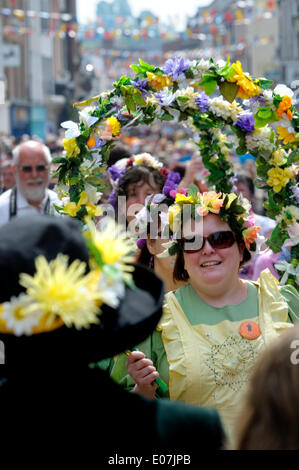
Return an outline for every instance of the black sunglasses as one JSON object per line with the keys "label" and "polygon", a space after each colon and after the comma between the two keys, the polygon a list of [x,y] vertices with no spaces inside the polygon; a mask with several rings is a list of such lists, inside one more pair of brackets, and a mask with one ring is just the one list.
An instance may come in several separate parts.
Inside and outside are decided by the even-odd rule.
{"label": "black sunglasses", "polygon": [[35,166],[35,167],[29,165],[25,165],[21,167],[21,171],[25,173],[31,173],[33,171],[33,167],[38,172],[42,172],[46,171],[48,167],[45,165],[41,165],[43,164]]}
{"label": "black sunglasses", "polygon": [[[189,253],[193,253],[201,250],[204,246],[207,239],[209,243],[214,249],[223,249],[231,247],[234,243],[236,239],[232,231],[219,231],[213,233],[206,237],[199,236],[199,235],[188,238],[182,239],[183,243],[183,248],[184,252]],[[185,246],[186,243],[195,245],[194,248],[186,249]]]}

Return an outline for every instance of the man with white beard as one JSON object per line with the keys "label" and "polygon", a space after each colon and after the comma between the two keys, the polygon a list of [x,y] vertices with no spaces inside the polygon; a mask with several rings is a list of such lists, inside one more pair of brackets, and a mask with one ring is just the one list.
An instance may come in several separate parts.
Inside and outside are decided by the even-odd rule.
{"label": "man with white beard", "polygon": [[14,217],[25,216],[37,213],[55,215],[59,215],[53,206],[54,202],[59,205],[59,199],[55,192],[48,189],[50,175],[51,155],[48,147],[36,141],[29,140],[16,147],[13,151],[13,168],[16,179],[16,186],[2,194],[0,197],[0,225],[4,224]]}

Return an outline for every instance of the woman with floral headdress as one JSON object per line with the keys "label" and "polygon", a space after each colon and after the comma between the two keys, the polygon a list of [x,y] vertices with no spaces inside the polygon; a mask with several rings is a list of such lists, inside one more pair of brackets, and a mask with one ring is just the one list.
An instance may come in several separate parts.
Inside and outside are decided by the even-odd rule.
{"label": "woman with floral headdress", "polygon": [[[258,356],[282,330],[292,326],[297,319],[298,293],[292,286],[279,287],[276,279],[267,270],[262,273],[257,283],[239,279],[238,273],[241,266],[251,258],[251,252],[257,250],[259,229],[249,215],[250,206],[247,200],[235,194],[218,194],[212,191],[201,194],[193,185],[186,194],[177,194],[174,204],[169,208],[169,225],[173,235],[173,242],[167,245],[171,253],[176,252],[174,279],[187,281],[186,285],[175,291],[166,294],[163,315],[156,331],[130,354],[127,363],[128,375],[123,369],[123,376],[116,362],[110,373],[127,387],[133,388],[135,392],[149,397],[162,396],[196,405],[215,407],[219,411],[229,437],[233,436],[235,422],[244,391]],[[154,381],[160,376],[169,385],[169,391],[163,394]]]}
{"label": "woman with floral headdress", "polygon": [[108,169],[113,190],[108,200],[114,207],[117,212],[123,210],[119,203],[119,197],[125,197],[125,208],[126,222],[128,223],[134,220],[136,211],[137,213],[144,204],[147,196],[161,192],[166,179],[168,175],[168,170],[164,167],[162,163],[148,153],[144,153],[135,155],[130,158],[123,158],[113,165]]}
{"label": "woman with floral headdress", "polygon": [[[143,153],[130,158],[122,159],[108,169],[114,190],[110,197],[110,201],[118,211],[120,210],[118,197],[121,196],[125,197],[126,203],[126,220],[127,224],[133,221],[133,228],[140,229],[140,225],[141,221],[145,230],[144,238],[138,237],[137,246],[140,250],[137,254],[136,261],[153,269],[162,279],[165,284],[166,291],[173,290],[184,284],[184,282],[173,280],[173,271],[174,263],[171,257],[160,259],[156,256],[165,250],[161,244],[166,241],[161,238],[161,231],[158,226],[156,232],[151,237],[149,224],[145,221],[145,225],[139,214],[142,212],[146,219],[147,209],[151,207],[151,201],[153,208],[156,203],[167,203],[167,205],[173,203],[180,179],[179,173],[171,172],[159,161],[147,153]],[[135,216],[136,211],[138,214],[138,221]]]}

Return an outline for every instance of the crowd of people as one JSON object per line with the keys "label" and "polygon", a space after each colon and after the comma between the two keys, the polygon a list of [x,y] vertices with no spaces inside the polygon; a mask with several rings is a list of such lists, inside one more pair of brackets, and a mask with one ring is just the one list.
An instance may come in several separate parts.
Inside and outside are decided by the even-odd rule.
{"label": "crowd of people", "polygon": [[[298,344],[299,296],[295,286],[279,286],[274,265],[283,254],[264,251],[262,255],[255,256],[257,232],[268,239],[276,224],[264,214],[262,205],[265,194],[254,187],[255,163],[249,155],[240,158],[232,153],[230,157],[236,175],[234,192],[221,196],[209,190],[206,171],[196,147],[191,142],[187,131],[167,125],[137,130],[131,136],[129,130],[110,153],[105,174],[109,189],[103,192],[100,203],[110,203],[117,213],[120,195],[125,199],[126,229],[134,226],[136,242],[134,257],[136,291],[128,288],[119,307],[107,308],[102,324],[78,331],[64,321],[57,326],[41,319],[37,333],[30,335],[15,335],[1,316],[5,307],[24,291],[18,276],[35,275],[34,259],[41,253],[49,262],[64,254],[89,265],[88,248],[76,223],[54,210],[59,202],[52,158],[63,152],[62,136],[48,136],[44,141],[24,135],[20,140],[1,136],[0,252],[0,276],[7,287],[1,294],[0,339],[5,345],[5,365],[0,371],[0,398],[11,401],[26,383],[23,394],[27,402],[27,407],[16,406],[14,416],[21,415],[23,439],[26,443],[24,424],[30,419],[30,410],[36,406],[35,395],[50,404],[43,422],[38,416],[34,424],[45,431],[47,420],[52,422],[64,413],[62,405],[53,396],[71,396],[63,427],[57,432],[61,439],[76,440],[72,406],[76,407],[76,419],[84,429],[88,428],[87,419],[101,420],[101,408],[94,407],[96,401],[109,409],[110,417],[102,444],[106,456],[116,451],[145,453],[170,451],[187,452],[195,456],[199,448],[212,450],[229,449],[299,449],[299,430],[297,414],[299,361],[290,359],[292,344]],[[193,184],[197,189],[196,200],[202,202],[204,208],[199,221],[191,210],[189,217],[178,222],[176,210],[187,202],[186,190]],[[157,217],[154,236],[147,210],[164,201],[166,213]],[[240,213],[255,220],[252,230],[254,236],[249,240],[240,221]],[[175,241],[165,238],[162,228],[167,214]],[[96,437],[90,430],[84,437],[90,448],[96,448]],[[99,232],[105,230],[105,218],[99,218],[96,227]],[[14,431],[5,418],[8,441]],[[62,307],[56,306],[55,314],[60,317]],[[244,201],[245,197],[251,204],[250,213]],[[134,431],[134,438],[128,432],[128,426]],[[143,234],[138,232],[143,222]]]}

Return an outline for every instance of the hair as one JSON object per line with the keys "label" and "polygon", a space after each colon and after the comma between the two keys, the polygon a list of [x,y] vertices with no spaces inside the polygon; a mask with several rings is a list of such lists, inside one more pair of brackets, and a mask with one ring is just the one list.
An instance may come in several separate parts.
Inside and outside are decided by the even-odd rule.
{"label": "hair", "polygon": [[245,174],[240,174],[236,175],[237,179],[237,183],[243,183],[247,187],[250,192],[250,193],[253,197],[255,193],[255,190],[254,183],[251,177]]}
{"label": "hair", "polygon": [[127,169],[127,170],[123,177],[122,182],[119,187],[117,196],[125,195],[127,198],[128,186],[131,184],[137,183],[142,181],[143,182],[150,184],[150,179],[152,175],[154,181],[162,192],[165,181],[161,175],[159,170],[149,166],[143,165],[137,165]]}
{"label": "hair", "polygon": [[2,170],[7,168],[11,168],[13,165],[13,164],[12,160],[4,160],[1,164],[1,165],[0,169]]}
{"label": "hair", "polygon": [[148,267],[152,267],[152,258],[153,256],[148,249],[147,244],[145,243],[136,259],[136,263],[144,265]]}
{"label": "hair", "polygon": [[[16,166],[19,164],[20,150],[22,146],[28,142],[29,141],[25,142],[24,142],[18,145],[12,150],[13,160],[13,165]],[[41,143],[40,144],[42,148],[43,152],[43,153],[47,163],[50,164],[52,160],[50,149],[45,145]]]}
{"label": "hair", "polygon": [[[173,281],[187,281],[189,278],[189,274],[185,269],[183,245],[183,242],[180,238],[178,241],[178,249],[175,263],[173,273]],[[227,222],[235,236],[237,244],[238,244],[239,248],[243,248],[243,258],[240,263],[239,269],[246,263],[251,260],[251,254],[245,245],[242,236],[241,232],[236,232],[231,226],[230,222],[228,220]]]}
{"label": "hair", "polygon": [[237,424],[237,430],[236,449],[241,450],[299,450],[299,362],[291,362],[292,348],[292,342],[297,340],[299,345],[299,325],[295,325],[290,331],[282,333],[281,337],[269,348],[264,352],[257,363],[249,385],[245,402]]}
{"label": "hair", "polygon": [[121,159],[126,158],[130,158],[132,155],[129,150],[126,149],[126,148],[119,145],[111,149],[107,163],[108,167],[109,167],[113,165],[118,161]]}

